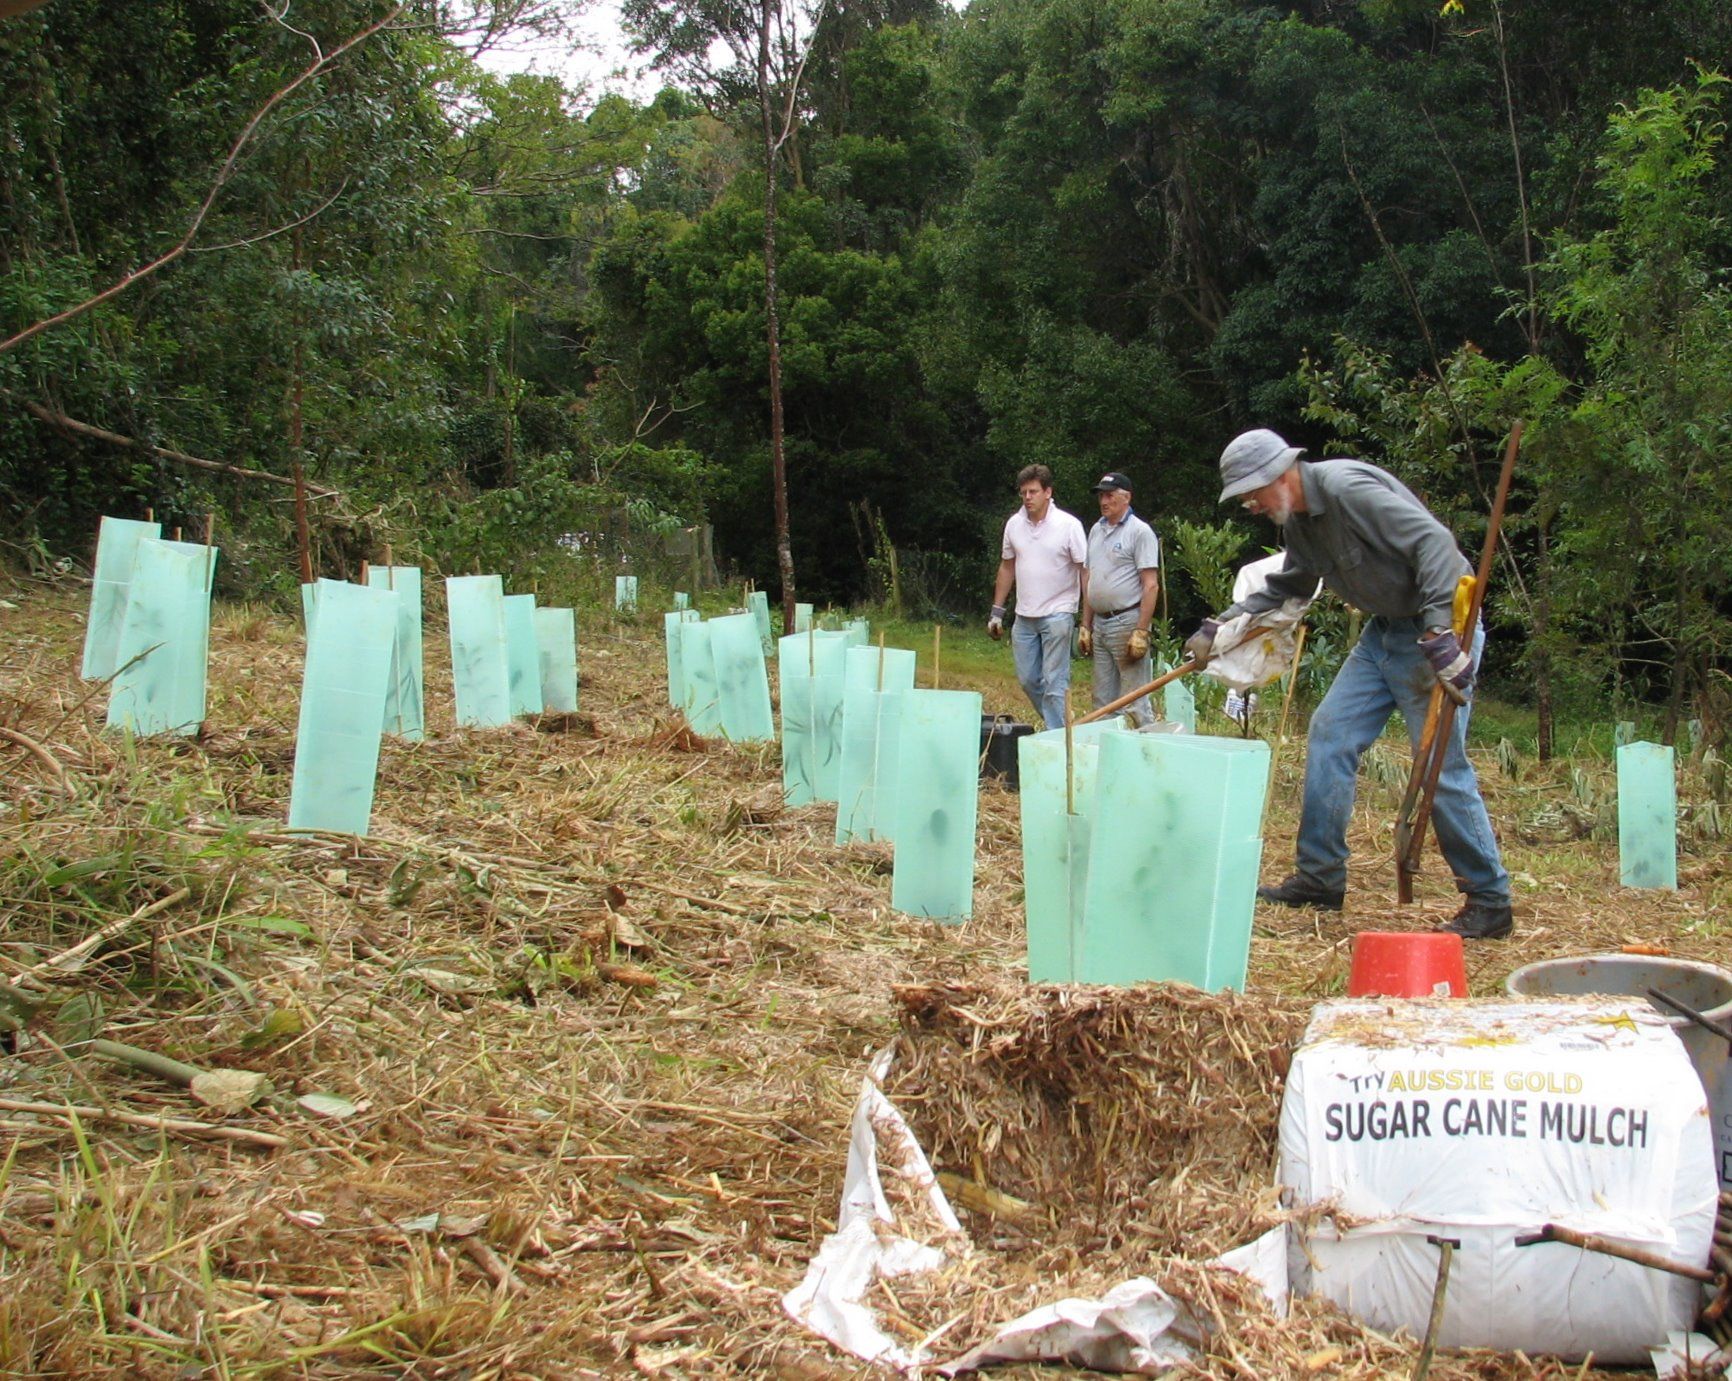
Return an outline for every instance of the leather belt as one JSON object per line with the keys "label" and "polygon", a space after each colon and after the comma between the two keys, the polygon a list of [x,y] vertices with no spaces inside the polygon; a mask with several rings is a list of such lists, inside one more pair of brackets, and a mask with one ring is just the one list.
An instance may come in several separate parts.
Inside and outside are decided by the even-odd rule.
{"label": "leather belt", "polygon": [[1099,612],[1095,614],[1095,618],[1114,618],[1129,613],[1139,611],[1141,602],[1115,610],[1106,612]]}

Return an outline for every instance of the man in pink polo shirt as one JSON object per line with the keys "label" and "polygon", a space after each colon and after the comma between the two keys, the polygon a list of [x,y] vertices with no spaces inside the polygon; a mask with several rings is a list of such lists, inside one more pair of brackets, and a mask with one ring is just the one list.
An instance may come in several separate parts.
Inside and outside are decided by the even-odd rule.
{"label": "man in pink polo shirt", "polygon": [[1066,721],[1066,703],[1071,671],[1071,641],[1077,611],[1087,589],[1087,544],[1080,520],[1052,504],[1053,477],[1047,466],[1037,464],[1025,467],[1016,477],[1022,507],[1007,520],[987,631],[996,640],[1002,636],[1006,599],[1014,582],[1016,590],[1016,616],[1012,629],[1012,651],[1018,679],[1047,729],[1062,728]]}

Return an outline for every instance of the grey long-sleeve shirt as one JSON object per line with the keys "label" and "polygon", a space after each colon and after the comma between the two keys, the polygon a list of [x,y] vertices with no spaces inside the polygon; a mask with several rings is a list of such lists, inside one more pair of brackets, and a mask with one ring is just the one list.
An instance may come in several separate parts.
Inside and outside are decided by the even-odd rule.
{"label": "grey long-sleeve shirt", "polygon": [[1364,461],[1342,459],[1299,464],[1306,512],[1292,514],[1285,527],[1286,563],[1261,589],[1217,616],[1223,621],[1244,612],[1261,613],[1279,607],[1288,596],[1306,597],[1319,579],[1348,604],[1376,617],[1422,619],[1422,628],[1450,628],[1455,585],[1472,569],[1451,534],[1404,484],[1387,472]]}

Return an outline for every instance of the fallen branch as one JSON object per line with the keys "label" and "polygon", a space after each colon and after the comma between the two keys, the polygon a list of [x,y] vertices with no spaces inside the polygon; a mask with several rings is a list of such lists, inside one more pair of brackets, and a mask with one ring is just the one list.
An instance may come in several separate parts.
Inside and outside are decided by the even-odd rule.
{"label": "fallen branch", "polygon": [[161,1132],[240,1142],[273,1149],[290,1146],[290,1138],[277,1134],[215,1125],[200,1121],[113,1111],[91,1106],[0,1098],[0,1111],[33,1113],[70,1120],[74,1118],[93,1121],[109,1121]]}
{"label": "fallen branch", "polygon": [[20,979],[39,979],[50,973],[73,973],[82,968],[82,961],[99,946],[139,921],[147,919],[191,897],[190,888],[182,887],[167,895],[143,906],[126,916],[108,923],[67,949],[21,971],[16,977]]}
{"label": "fallen branch", "polygon": [[58,759],[42,744],[18,731],[0,726],[0,739],[14,744],[24,749],[41,762],[50,772],[63,792],[69,797],[77,795],[76,788]]}
{"label": "fallen branch", "polygon": [[[50,426],[118,446],[138,450],[176,463],[235,476],[293,487],[295,478],[208,459],[115,433],[69,417],[28,399],[15,399],[32,415]],[[304,491],[310,496],[324,498],[339,497],[339,490],[307,484]]]}

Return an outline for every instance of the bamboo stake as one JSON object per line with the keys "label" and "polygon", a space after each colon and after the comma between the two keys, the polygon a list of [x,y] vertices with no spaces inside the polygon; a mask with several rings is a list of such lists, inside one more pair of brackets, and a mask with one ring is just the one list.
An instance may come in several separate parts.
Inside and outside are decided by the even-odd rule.
{"label": "bamboo stake", "polygon": [[206,549],[205,588],[207,593],[211,591],[214,566],[214,511],[209,511],[206,516],[204,542]]}
{"label": "bamboo stake", "polygon": [[1295,691],[1308,627],[1302,620],[1297,628],[1294,657],[1288,675],[1288,683],[1284,696],[1274,749],[1271,755],[1268,779],[1259,826],[1259,834],[1263,834],[1281,759],[1284,754],[1288,717]]}
{"label": "bamboo stake", "polygon": [[291,1144],[289,1138],[277,1134],[216,1125],[200,1121],[111,1111],[95,1106],[41,1102],[0,1098],[0,1111],[35,1113],[59,1118],[117,1122],[126,1125],[176,1134],[242,1142],[268,1148],[283,1148]]}
{"label": "bamboo stake", "polygon": [[933,689],[938,689],[940,685],[941,634],[942,624],[935,624],[934,631],[933,660]]}
{"label": "bamboo stake", "polygon": [[1277,734],[1277,742],[1284,745],[1289,712],[1293,698],[1308,627],[1302,621],[1297,628],[1295,651],[1288,678],[1288,684],[1283,700],[1283,706]]}
{"label": "bamboo stake", "polygon": [[1068,817],[1075,814],[1074,803],[1074,728],[1075,722],[1070,703],[1070,691],[1067,686],[1065,693],[1065,758],[1066,784],[1066,813]]}

